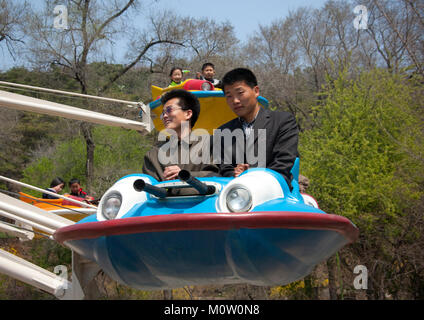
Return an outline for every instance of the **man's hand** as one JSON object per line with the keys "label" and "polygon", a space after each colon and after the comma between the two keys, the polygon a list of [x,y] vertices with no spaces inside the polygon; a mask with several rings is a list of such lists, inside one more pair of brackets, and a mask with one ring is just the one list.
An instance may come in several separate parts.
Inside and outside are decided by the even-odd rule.
{"label": "man's hand", "polygon": [[171,166],[169,166],[165,168],[164,173],[164,179],[167,180],[173,180],[177,178],[178,176],[178,174],[181,170],[181,168],[175,165]]}
{"label": "man's hand", "polygon": [[238,177],[243,171],[244,173],[244,171],[249,169],[249,164],[239,164],[235,167],[234,171],[235,173],[235,177]]}

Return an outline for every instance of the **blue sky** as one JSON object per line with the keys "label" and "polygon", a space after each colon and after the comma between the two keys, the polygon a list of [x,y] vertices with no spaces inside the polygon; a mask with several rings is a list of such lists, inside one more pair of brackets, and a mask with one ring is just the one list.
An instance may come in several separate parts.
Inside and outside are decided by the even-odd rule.
{"label": "blue sky", "polygon": [[259,24],[266,25],[272,21],[286,16],[290,10],[294,10],[299,7],[306,7],[319,8],[323,6],[326,1],[322,0],[216,0],[212,1],[204,0],[160,0],[156,2],[151,0],[152,6],[157,6],[161,8],[169,8],[182,15],[187,15],[198,18],[203,17],[212,18],[218,22],[229,21],[233,24],[237,37],[243,41],[247,39],[249,35],[258,29]]}
{"label": "blue sky", "polygon": [[[267,25],[272,21],[287,16],[290,10],[294,10],[300,7],[306,7],[319,8],[323,6],[326,0],[224,0],[216,0],[212,1],[204,0],[144,0],[142,8],[143,12],[152,11],[160,11],[166,8],[170,9],[183,16],[190,16],[196,18],[200,18],[204,17],[211,18],[218,22],[230,21],[234,27],[237,38],[244,42],[252,33],[257,30],[260,24]],[[15,62],[12,60],[4,44],[0,44],[0,70],[3,71],[15,66],[22,65],[19,61]],[[35,0],[30,3],[36,6],[45,2],[42,0]],[[142,21],[146,20],[142,18],[137,20]]]}

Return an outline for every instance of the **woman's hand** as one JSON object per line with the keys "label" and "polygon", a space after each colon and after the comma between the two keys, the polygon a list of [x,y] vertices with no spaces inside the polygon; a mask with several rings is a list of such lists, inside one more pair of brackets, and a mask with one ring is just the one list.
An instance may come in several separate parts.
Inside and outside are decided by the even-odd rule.
{"label": "woman's hand", "polygon": [[176,165],[171,166],[165,167],[164,174],[164,179],[167,180],[173,180],[177,178],[178,176],[178,174],[181,170],[181,168]]}
{"label": "woman's hand", "polygon": [[234,171],[235,173],[235,177],[238,177],[243,171],[244,173],[244,171],[249,169],[249,164],[239,164],[235,167]]}

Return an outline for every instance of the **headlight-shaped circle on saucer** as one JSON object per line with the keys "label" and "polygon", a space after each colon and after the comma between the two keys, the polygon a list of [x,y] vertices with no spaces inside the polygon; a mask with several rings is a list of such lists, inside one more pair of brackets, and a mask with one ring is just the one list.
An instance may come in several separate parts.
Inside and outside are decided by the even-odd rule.
{"label": "headlight-shaped circle on saucer", "polygon": [[250,192],[247,188],[240,186],[235,186],[227,192],[226,198],[226,202],[228,209],[232,212],[243,212],[247,211],[251,208],[252,204],[252,197]]}
{"label": "headlight-shaped circle on saucer", "polygon": [[120,193],[118,192],[113,192],[109,194],[108,194],[105,199],[102,207],[102,214],[107,220],[111,220],[115,218],[117,215],[121,206],[122,202],[122,197]]}
{"label": "headlight-shaped circle on saucer", "polygon": [[209,82],[205,82],[201,84],[201,89],[204,91],[210,91],[212,88],[212,86]]}

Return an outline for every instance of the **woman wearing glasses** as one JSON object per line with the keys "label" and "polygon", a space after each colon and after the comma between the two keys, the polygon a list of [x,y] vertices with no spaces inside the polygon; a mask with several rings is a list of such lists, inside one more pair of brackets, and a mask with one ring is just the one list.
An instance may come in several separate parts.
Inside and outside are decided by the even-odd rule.
{"label": "woman wearing glasses", "polygon": [[[165,141],[160,142],[149,151],[147,153],[144,158],[143,173],[147,174],[161,181],[178,179],[178,174],[182,169],[187,170],[195,177],[218,176],[219,169],[217,165],[213,164],[210,156],[208,156],[208,161],[201,161],[205,159],[202,154],[202,150],[207,150],[210,155],[209,148],[204,149],[201,144],[205,143],[207,139],[199,138],[191,139],[191,131],[197,120],[200,112],[200,104],[197,98],[189,92],[181,89],[177,89],[168,92],[162,96],[161,101],[163,108],[161,119],[170,137]],[[195,154],[189,155],[192,150],[196,150]]]}

